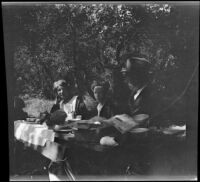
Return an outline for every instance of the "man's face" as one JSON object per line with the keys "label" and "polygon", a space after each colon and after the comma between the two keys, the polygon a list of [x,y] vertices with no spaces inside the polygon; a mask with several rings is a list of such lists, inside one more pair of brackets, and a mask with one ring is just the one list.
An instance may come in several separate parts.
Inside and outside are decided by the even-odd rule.
{"label": "man's face", "polygon": [[126,72],[125,73],[125,77],[129,78],[133,81],[134,79],[134,81],[138,79],[140,76],[140,72],[138,72],[138,70],[134,67],[133,62],[132,64],[129,58],[126,62],[125,66]]}
{"label": "man's face", "polygon": [[123,76],[124,77],[128,77],[130,74],[132,66],[130,60],[129,59],[127,60],[126,61],[123,66],[121,70],[121,72]]}
{"label": "man's face", "polygon": [[98,102],[102,102],[104,99],[103,88],[99,86],[96,86],[94,89],[94,96],[97,101]]}
{"label": "man's face", "polygon": [[126,61],[126,65],[125,66],[127,71],[130,72],[132,67],[132,65],[129,59]]}
{"label": "man's face", "polygon": [[69,97],[69,92],[66,87],[60,86],[58,86],[57,90],[57,94],[61,99],[65,99]]}

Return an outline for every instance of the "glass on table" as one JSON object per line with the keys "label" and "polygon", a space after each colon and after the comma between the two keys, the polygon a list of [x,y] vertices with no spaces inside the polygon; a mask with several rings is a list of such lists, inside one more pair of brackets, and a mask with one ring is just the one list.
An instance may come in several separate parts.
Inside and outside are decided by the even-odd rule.
{"label": "glass on table", "polygon": [[76,120],[82,120],[82,116],[81,115],[77,115],[76,118]]}
{"label": "glass on table", "polygon": [[26,121],[31,123],[36,121],[36,118],[34,117],[29,117],[25,119],[27,120]]}

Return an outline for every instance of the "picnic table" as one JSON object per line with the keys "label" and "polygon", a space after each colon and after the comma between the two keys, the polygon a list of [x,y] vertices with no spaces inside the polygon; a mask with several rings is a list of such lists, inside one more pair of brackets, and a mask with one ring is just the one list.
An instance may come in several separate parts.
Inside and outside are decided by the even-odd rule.
{"label": "picnic table", "polygon": [[[46,126],[24,121],[15,121],[15,138],[26,146],[31,148],[37,151],[54,163],[63,163],[66,170],[64,170],[67,178],[62,176],[61,179],[75,180],[74,174],[78,174],[77,170],[74,172],[69,164],[70,156],[66,158],[66,151],[74,156],[73,161],[77,155],[77,159],[74,161],[78,163],[74,168],[80,165],[81,161],[83,167],[93,161],[93,164],[91,168],[102,167],[112,168],[113,164],[117,169],[117,165],[121,165],[121,169],[114,172],[119,174],[120,170],[123,169],[122,173],[133,174],[133,160],[140,158],[147,163],[148,159],[151,158],[156,149],[162,147],[166,143],[170,144],[184,141],[186,134],[186,130],[185,126],[180,127],[174,126],[170,128],[160,129],[154,127],[150,128],[134,128],[128,132],[122,133],[122,139],[117,146],[100,145],[100,139],[103,137],[101,132],[107,128],[111,128],[113,127],[106,123],[93,125],[95,124],[84,121],[74,122],[61,127],[56,130],[55,128],[50,128]],[[117,156],[121,156],[123,163],[117,163]],[[85,162],[79,158],[81,154],[82,159],[86,157]],[[106,174],[106,171],[101,170],[101,174]],[[96,167],[95,162],[97,162]],[[49,168],[51,168],[51,164]],[[135,173],[135,166],[134,171]]]}

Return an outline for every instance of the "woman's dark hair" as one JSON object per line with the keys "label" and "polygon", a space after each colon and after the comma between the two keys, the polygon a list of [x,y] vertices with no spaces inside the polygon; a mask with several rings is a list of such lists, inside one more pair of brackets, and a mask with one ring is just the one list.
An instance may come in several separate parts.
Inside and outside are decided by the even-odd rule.
{"label": "woman's dark hair", "polygon": [[93,81],[93,83],[91,85],[91,89],[94,93],[94,88],[97,86],[101,86],[103,89],[104,94],[106,94],[109,90],[110,86],[109,82],[105,81],[107,82],[101,82]]}
{"label": "woman's dark hair", "polygon": [[129,60],[131,64],[131,68],[132,70],[136,70],[146,72],[148,72],[150,68],[150,63],[147,59],[138,57],[131,57],[127,59],[127,61]]}

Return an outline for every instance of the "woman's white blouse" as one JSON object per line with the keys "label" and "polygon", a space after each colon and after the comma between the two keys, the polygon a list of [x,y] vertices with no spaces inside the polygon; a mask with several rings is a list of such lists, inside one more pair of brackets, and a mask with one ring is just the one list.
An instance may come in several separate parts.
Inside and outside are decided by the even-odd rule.
{"label": "woman's white blouse", "polygon": [[69,102],[65,103],[61,102],[60,104],[60,108],[64,110],[65,111],[67,115],[67,119],[73,119],[74,117],[74,115],[76,107],[76,103],[78,96],[76,96],[72,97],[72,98]]}

